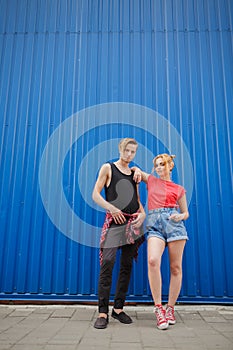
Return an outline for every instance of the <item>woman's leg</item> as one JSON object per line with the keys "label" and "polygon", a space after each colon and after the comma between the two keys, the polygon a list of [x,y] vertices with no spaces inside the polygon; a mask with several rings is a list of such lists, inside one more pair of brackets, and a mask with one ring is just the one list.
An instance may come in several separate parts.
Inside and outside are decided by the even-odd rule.
{"label": "woman's leg", "polygon": [[150,237],[148,240],[148,275],[150,287],[154,302],[155,305],[160,304],[161,304],[161,292],[162,286],[161,277],[161,273],[160,269],[161,265],[161,258],[165,248],[165,243],[162,239],[155,237]]}
{"label": "woman's leg", "polygon": [[148,274],[150,286],[155,306],[154,310],[157,321],[157,329],[168,329],[168,323],[166,319],[165,312],[161,304],[161,292],[162,288],[161,275],[161,269],[160,271],[161,263],[161,258],[165,248],[165,242],[161,239],[157,237],[150,237],[148,240]]}
{"label": "woman's leg", "polygon": [[180,240],[176,241],[170,242],[169,241],[168,246],[170,265],[170,279],[169,294],[168,305],[174,307],[175,304],[180,292],[182,281],[182,261],[183,253],[186,242],[186,240]]}

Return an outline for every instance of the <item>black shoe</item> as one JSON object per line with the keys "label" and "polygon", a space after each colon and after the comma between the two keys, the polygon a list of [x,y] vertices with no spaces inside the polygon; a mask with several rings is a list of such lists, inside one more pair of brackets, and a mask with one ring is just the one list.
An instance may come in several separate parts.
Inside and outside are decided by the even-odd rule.
{"label": "black shoe", "polygon": [[115,309],[112,309],[112,313],[111,316],[116,319],[122,323],[127,324],[131,324],[133,322],[131,318],[123,311],[118,314],[113,310]]}
{"label": "black shoe", "polygon": [[94,327],[98,329],[103,329],[107,328],[107,325],[109,321],[109,318],[107,314],[107,318],[103,317],[98,317],[95,322]]}

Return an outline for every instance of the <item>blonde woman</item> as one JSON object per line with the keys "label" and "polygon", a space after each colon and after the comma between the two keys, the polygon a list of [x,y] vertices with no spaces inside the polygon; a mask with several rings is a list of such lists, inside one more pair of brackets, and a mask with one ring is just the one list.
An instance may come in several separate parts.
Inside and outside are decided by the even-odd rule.
{"label": "blonde woman", "polygon": [[[150,286],[155,306],[154,310],[157,320],[157,327],[160,329],[167,329],[170,324],[176,324],[174,312],[174,307],[180,292],[182,281],[182,260],[184,248],[188,237],[183,221],[189,217],[185,192],[185,189],[171,180],[171,173],[174,167],[174,155],[169,155],[164,153],[156,156],[153,161],[155,173],[159,176],[157,177],[152,174],[148,174],[135,167],[135,176],[141,176],[141,179],[147,184],[148,196],[147,241],[148,239],[148,274]],[[165,310],[162,305],[161,292],[162,288],[161,269],[161,259],[166,246],[168,247],[170,266],[170,279],[168,303]]]}

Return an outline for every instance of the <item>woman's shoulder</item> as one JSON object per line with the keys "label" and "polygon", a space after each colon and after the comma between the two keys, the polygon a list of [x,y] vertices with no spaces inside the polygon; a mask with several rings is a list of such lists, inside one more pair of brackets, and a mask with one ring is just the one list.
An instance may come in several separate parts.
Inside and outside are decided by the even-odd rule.
{"label": "woman's shoulder", "polygon": [[180,193],[185,193],[186,192],[185,188],[181,185],[174,182],[172,182],[173,186],[178,192],[178,193],[182,194]]}
{"label": "woman's shoulder", "polygon": [[177,183],[172,181],[172,184],[176,187],[182,189],[183,189],[185,188],[181,185]]}
{"label": "woman's shoulder", "polygon": [[148,182],[158,182],[159,178],[158,178],[152,174],[149,174],[148,178]]}

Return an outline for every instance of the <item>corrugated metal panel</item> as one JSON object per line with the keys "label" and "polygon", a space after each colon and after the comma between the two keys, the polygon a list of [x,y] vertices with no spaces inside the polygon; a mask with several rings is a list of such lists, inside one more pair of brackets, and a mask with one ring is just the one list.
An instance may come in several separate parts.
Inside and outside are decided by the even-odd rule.
{"label": "corrugated metal panel", "polygon": [[[177,168],[174,174],[174,180],[184,184],[188,191],[190,216],[187,225],[190,238],[185,250],[183,283],[180,301],[233,302],[233,261],[231,255],[233,247],[232,220],[232,168],[233,56],[232,25],[233,7],[232,0],[179,0],[107,1],[86,0],[20,1],[0,1],[0,122],[0,154],[1,160],[0,181],[0,292],[2,298],[66,298],[96,300],[99,267],[97,246],[103,214],[91,201],[91,192],[100,164],[117,157],[117,144],[120,138],[130,135],[136,138],[140,144],[135,162],[150,173],[153,154],[166,150],[177,153]],[[147,277],[146,244],[140,250],[138,263],[134,265],[128,300],[151,301]],[[164,282],[163,295],[166,300],[169,279],[167,258],[165,255],[163,267]],[[146,206],[146,190],[143,184],[140,189],[142,202]],[[116,282],[118,263],[114,271],[113,290]],[[56,135],[56,143],[51,143],[52,135]],[[61,188],[56,186],[62,178]]]}

